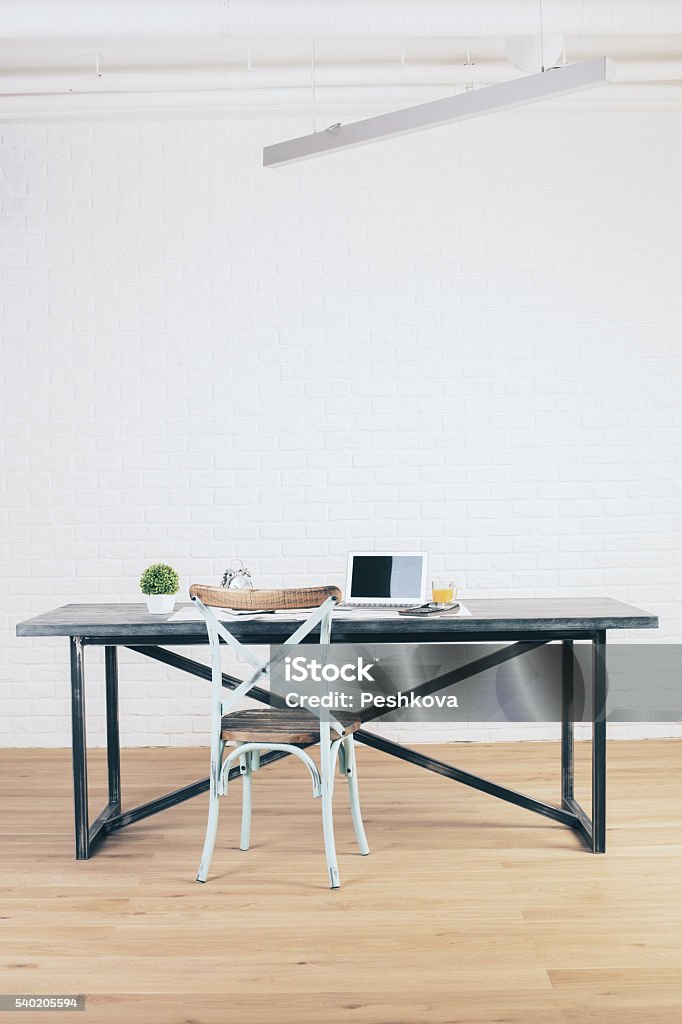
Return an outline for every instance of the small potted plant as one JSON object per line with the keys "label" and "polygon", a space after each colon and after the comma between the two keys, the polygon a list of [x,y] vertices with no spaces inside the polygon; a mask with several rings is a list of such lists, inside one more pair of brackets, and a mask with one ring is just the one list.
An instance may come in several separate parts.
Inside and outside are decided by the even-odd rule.
{"label": "small potted plant", "polygon": [[142,574],[140,580],[140,589],[146,596],[148,611],[153,614],[168,614],[174,609],[175,595],[179,588],[179,575],[171,566],[161,563],[150,565]]}

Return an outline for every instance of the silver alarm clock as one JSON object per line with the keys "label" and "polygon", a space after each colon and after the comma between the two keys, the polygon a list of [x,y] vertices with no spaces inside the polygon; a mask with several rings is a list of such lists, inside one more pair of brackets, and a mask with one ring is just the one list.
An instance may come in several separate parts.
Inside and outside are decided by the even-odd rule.
{"label": "silver alarm clock", "polygon": [[225,572],[222,579],[221,586],[230,589],[253,589],[251,573],[245,566],[242,560],[238,558],[232,561]]}

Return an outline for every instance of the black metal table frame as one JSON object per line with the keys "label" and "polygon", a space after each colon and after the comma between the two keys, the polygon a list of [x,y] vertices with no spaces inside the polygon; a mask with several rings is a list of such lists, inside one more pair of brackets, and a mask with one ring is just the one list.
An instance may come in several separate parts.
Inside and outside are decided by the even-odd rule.
{"label": "black metal table frame", "polygon": [[[562,642],[561,669],[561,806],[554,806],[462,770],[362,729],[355,733],[356,739],[371,747],[573,828],[593,853],[605,853],[606,809],[606,699],[605,630],[550,633],[546,629],[519,633],[458,633],[454,642],[477,641],[504,641],[510,644],[409,691],[421,695],[437,692],[552,641]],[[211,680],[211,668],[166,648],[169,637],[148,637],[143,644],[131,644],[129,636],[70,636],[72,741],[76,859],[88,859],[105,836],[209,790],[208,777],[129,810],[122,812],[118,699],[118,649],[119,645],[196,677]],[[89,824],[84,654],[86,646],[105,646],[106,731],[108,776],[108,802],[93,823]],[[592,704],[592,814],[591,819],[574,797],[574,711],[573,640],[592,642],[593,699]],[[197,645],[202,641],[193,635],[172,637],[171,646]],[[255,686],[248,695],[267,704],[272,704],[270,692]],[[264,765],[286,757],[286,753],[274,751],[262,756]],[[241,679],[223,673],[223,685],[230,690],[241,683]],[[361,717],[363,724],[391,713],[374,710]],[[372,642],[397,642],[394,635],[372,636]],[[237,767],[230,772],[230,779],[240,774]]]}

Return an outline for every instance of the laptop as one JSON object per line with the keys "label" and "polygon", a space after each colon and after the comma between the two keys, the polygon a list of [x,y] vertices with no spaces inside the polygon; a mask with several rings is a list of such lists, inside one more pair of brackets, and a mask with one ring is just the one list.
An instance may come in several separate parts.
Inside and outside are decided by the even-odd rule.
{"label": "laptop", "polygon": [[427,590],[427,555],[423,552],[378,553],[374,552],[351,552],[348,557],[345,599],[339,608],[405,608],[425,603]]}

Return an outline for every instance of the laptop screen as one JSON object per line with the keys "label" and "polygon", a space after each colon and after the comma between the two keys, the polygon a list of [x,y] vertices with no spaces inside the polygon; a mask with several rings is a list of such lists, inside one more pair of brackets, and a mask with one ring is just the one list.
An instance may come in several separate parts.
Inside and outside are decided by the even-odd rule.
{"label": "laptop screen", "polygon": [[352,558],[352,565],[349,597],[356,600],[373,599],[403,599],[417,601],[421,600],[422,595],[424,564],[425,555],[415,554],[354,554]]}

